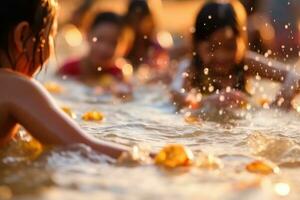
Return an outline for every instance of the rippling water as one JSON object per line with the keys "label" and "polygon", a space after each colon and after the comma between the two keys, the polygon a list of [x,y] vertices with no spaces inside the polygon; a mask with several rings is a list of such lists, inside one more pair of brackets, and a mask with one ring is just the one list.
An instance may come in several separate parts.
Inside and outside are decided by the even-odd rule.
{"label": "rippling water", "polygon": [[[194,168],[169,171],[153,166],[146,165],[133,167],[119,166],[112,165],[108,158],[96,154],[87,147],[78,145],[62,148],[47,150],[39,156],[32,156],[37,150],[27,144],[26,136],[20,141],[16,141],[0,155],[0,199],[21,199],[54,200],[58,199],[71,200],[126,199],[228,199],[283,199],[274,190],[275,185],[281,181],[290,185],[290,194],[284,199],[299,199],[300,189],[299,169],[300,165],[299,130],[300,122],[298,114],[292,113],[283,113],[270,110],[250,111],[244,119],[237,120],[233,123],[218,123],[211,121],[203,122],[196,124],[187,124],[182,114],[175,114],[175,110],[168,99],[166,87],[159,86],[141,86],[136,88],[135,97],[133,102],[122,103],[109,96],[98,97],[92,95],[92,90],[73,82],[64,82],[65,92],[55,97],[60,105],[71,107],[78,116],[89,110],[98,110],[104,113],[106,119],[100,123],[83,122],[78,118],[78,122],[84,130],[98,138],[127,145],[139,144],[150,145],[154,150],[158,150],[168,143],[180,143],[186,145],[195,152],[203,152],[213,154],[220,157],[224,164],[224,168],[212,171]],[[263,157],[276,163],[281,167],[281,173],[277,175],[264,176],[248,173],[245,169],[245,164],[259,157]],[[25,146],[29,146],[27,151],[23,150]]]}

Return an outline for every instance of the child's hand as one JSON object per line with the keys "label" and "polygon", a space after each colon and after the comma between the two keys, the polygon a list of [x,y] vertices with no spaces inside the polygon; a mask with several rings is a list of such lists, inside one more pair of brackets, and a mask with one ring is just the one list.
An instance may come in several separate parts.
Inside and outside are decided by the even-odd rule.
{"label": "child's hand", "polygon": [[295,96],[299,93],[300,89],[300,78],[299,76],[295,74],[290,72],[287,76],[282,86],[282,88],[277,96],[275,101],[272,104],[273,107],[278,107],[285,110],[289,110],[292,109],[292,105],[291,102]]}
{"label": "child's hand", "polygon": [[244,93],[237,91],[232,91],[228,92],[224,91],[222,91],[218,94],[215,94],[211,95],[204,99],[203,100],[201,103],[203,105],[207,104],[212,105],[212,104],[217,107],[220,108],[224,108],[228,107],[233,108],[240,108],[248,102],[246,95]]}

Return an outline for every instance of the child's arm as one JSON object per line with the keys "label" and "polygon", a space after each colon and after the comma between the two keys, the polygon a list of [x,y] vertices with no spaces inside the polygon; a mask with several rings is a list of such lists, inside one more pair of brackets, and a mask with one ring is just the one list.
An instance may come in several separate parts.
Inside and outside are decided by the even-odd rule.
{"label": "child's arm", "polygon": [[170,89],[171,99],[173,103],[175,103],[177,108],[179,109],[184,107],[189,106],[187,99],[188,94],[186,93],[193,89],[192,88],[189,79],[185,76],[184,75],[188,69],[189,65],[190,64],[188,60],[183,60],[178,64],[177,69],[174,75],[172,83],[170,85]]}
{"label": "child's arm", "polygon": [[300,90],[300,77],[294,72],[286,70],[286,65],[277,61],[270,59],[266,58],[263,56],[253,52],[247,52],[245,61],[247,66],[248,64],[248,69],[247,73],[254,76],[258,75],[262,78],[265,78],[270,80],[279,82],[283,83],[282,88],[277,97],[275,102],[281,107],[286,109],[290,109],[292,100]]}
{"label": "child's arm", "polygon": [[246,55],[245,62],[245,63],[248,67],[247,73],[254,76],[258,75],[262,78],[269,79],[273,81],[282,82],[284,82],[286,77],[290,72],[286,69],[286,65],[277,61],[263,56],[254,52],[248,51]]}
{"label": "child's arm", "polygon": [[95,150],[114,158],[118,158],[122,153],[127,150],[125,147],[95,139],[83,132],[78,125],[74,122],[64,113],[57,107],[51,97],[40,84],[35,81],[21,77],[16,77],[10,85],[8,85],[7,91],[9,94],[10,99],[8,99],[10,112],[13,118],[32,134],[32,136],[44,144],[49,145],[66,145],[76,143],[82,143],[91,147]]}
{"label": "child's arm", "polygon": [[186,101],[187,95],[177,91],[170,91],[171,99],[172,103],[178,108],[176,109],[182,109],[180,108],[186,107],[188,106],[188,102]]}

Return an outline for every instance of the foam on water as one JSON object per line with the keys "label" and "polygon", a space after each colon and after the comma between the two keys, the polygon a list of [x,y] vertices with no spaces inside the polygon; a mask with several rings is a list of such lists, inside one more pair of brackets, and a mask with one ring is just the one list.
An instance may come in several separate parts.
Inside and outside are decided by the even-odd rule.
{"label": "foam on water", "polygon": [[[250,112],[247,118],[236,120],[234,124],[219,123],[208,121],[192,124],[186,123],[182,114],[175,114],[175,110],[169,101],[167,89],[161,86],[142,86],[136,88],[134,101],[123,103],[107,95],[103,97],[93,96],[92,90],[74,82],[64,82],[65,92],[61,95],[56,96],[58,103],[69,107],[79,116],[90,110],[98,110],[104,113],[105,118],[104,122],[84,122],[77,116],[77,121],[86,132],[100,139],[128,145],[139,144],[151,145],[154,150],[159,150],[167,143],[180,143],[185,145],[195,152],[203,152],[219,156],[225,166],[220,170],[190,169],[181,169],[170,171],[149,165],[132,167],[113,165],[114,161],[97,154],[87,147],[80,145],[62,148],[57,148],[45,151],[42,155],[34,159],[27,159],[26,154],[17,155],[18,152],[22,152],[22,145],[12,144],[14,146],[1,152],[0,189],[4,187],[14,195],[8,199],[42,199],[47,200],[62,199],[66,200],[101,199],[228,199],[281,199],[274,189],[277,182],[289,183],[290,193],[287,199],[296,199],[297,195],[300,195],[299,164],[300,149],[298,144],[300,139],[299,135],[300,119],[298,115],[266,110]],[[277,175],[261,176],[247,172],[244,165],[260,157],[270,160],[281,166],[281,173]],[[5,194],[0,192],[0,198]],[[21,155],[25,159],[20,159]]]}

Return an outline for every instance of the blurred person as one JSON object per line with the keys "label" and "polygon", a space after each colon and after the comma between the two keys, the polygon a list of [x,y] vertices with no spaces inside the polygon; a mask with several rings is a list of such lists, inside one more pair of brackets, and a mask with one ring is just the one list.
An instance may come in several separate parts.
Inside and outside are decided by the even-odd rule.
{"label": "blurred person", "polygon": [[122,68],[126,63],[118,66],[117,63],[118,58],[117,53],[117,48],[120,41],[123,26],[121,17],[115,13],[109,12],[104,12],[98,14],[93,21],[87,34],[87,37],[89,49],[87,55],[78,59],[68,61],[60,68],[58,73],[84,82],[91,85],[97,86],[101,86],[105,91],[124,94],[131,94],[131,87],[129,82],[123,74]]}
{"label": "blurred person", "polygon": [[195,22],[195,31],[193,34],[193,47],[194,51],[191,59],[182,63],[172,85],[172,96],[179,108],[186,107],[199,108],[209,105],[214,108],[239,108],[245,105],[248,101],[249,94],[246,89],[247,78],[251,76],[263,78],[282,83],[282,88],[273,104],[285,109],[290,109],[292,100],[299,91],[300,80],[298,76],[291,72],[284,70],[284,65],[247,50],[247,32],[242,28],[246,26],[246,13],[242,5],[237,0],[229,0],[227,1],[207,1],[200,10]]}
{"label": "blurred person", "polygon": [[300,5],[300,1],[296,0],[286,1],[281,1],[267,0],[264,4],[264,11],[269,19],[270,23],[274,28],[274,39],[270,47],[270,49],[274,51],[276,57],[283,59],[285,61],[292,61],[298,57],[300,37],[299,32],[300,12],[299,14]]}
{"label": "blurred person", "polygon": [[156,39],[156,32],[155,34],[156,27],[154,19],[149,7],[146,1],[138,0],[131,0],[129,5],[128,10],[125,16],[125,21],[127,28],[127,32],[129,36],[129,45],[128,49],[126,53],[126,57],[133,65],[135,70],[142,66],[147,66],[157,71],[167,68],[169,59],[167,50],[160,46]]}
{"label": "blurred person", "polygon": [[[258,53],[263,53],[267,52],[267,48],[273,41],[272,33],[274,32],[273,28],[271,24],[267,18],[259,9],[260,9],[262,2],[257,0],[241,0],[241,1],[246,9],[247,15],[248,15],[247,28],[249,45],[249,49]],[[269,26],[266,26],[266,24],[270,24]]]}

